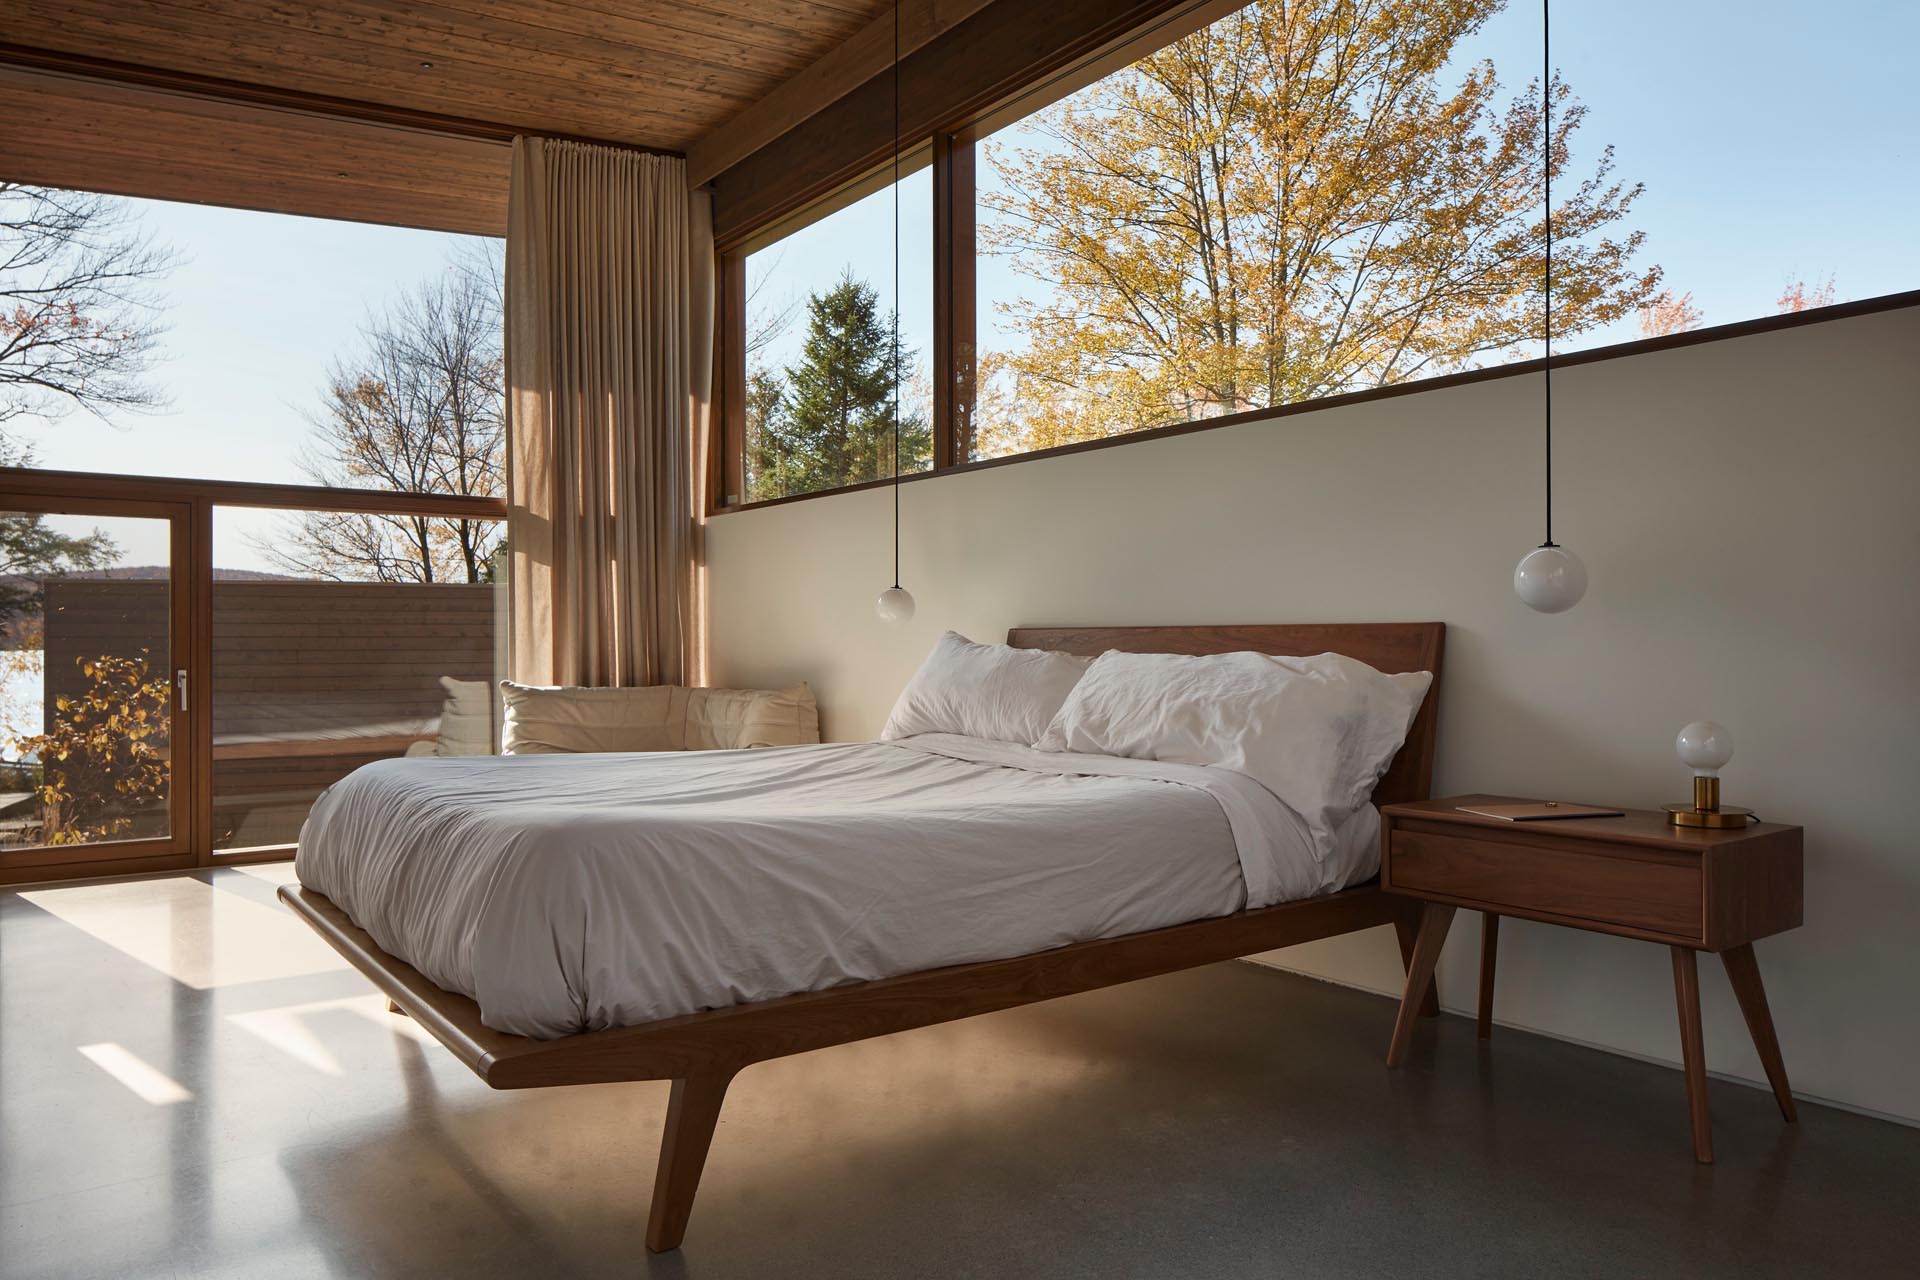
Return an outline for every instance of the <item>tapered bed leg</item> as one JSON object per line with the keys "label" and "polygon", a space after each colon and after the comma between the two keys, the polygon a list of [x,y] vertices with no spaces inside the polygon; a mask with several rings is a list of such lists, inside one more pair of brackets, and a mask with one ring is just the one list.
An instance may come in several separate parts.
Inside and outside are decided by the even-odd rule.
{"label": "tapered bed leg", "polygon": [[[1394,924],[1404,970],[1410,971],[1412,963],[1421,916],[1418,903],[1413,903],[1411,913],[1396,917]],[[1436,988],[1429,986],[1418,1009],[1419,1016],[1428,1018],[1437,1017],[1439,1012]]]}
{"label": "tapered bed leg", "polygon": [[685,1233],[703,1168],[732,1072],[721,1072],[673,1080],[666,1117],[646,1237],[647,1249],[657,1253],[679,1248]]}
{"label": "tapered bed leg", "polygon": [[388,999],[386,1003],[387,1012],[391,1014],[406,1016],[406,1011],[393,1000]]}

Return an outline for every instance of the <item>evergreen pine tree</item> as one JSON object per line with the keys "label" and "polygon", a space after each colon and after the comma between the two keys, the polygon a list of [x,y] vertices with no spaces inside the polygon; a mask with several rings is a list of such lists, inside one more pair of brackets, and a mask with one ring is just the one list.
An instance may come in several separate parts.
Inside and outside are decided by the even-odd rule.
{"label": "evergreen pine tree", "polygon": [[792,467],[787,456],[785,438],[785,385],[782,376],[765,368],[754,368],[747,375],[744,406],[745,433],[744,448],[746,499],[754,501],[784,496],[793,489]]}
{"label": "evergreen pine tree", "polygon": [[[786,369],[783,383],[761,373],[752,378],[748,393],[749,497],[755,500],[852,484],[893,475],[892,399],[895,383],[891,320],[880,317],[876,290],[847,271],[833,288],[807,299],[807,334],[797,361]],[[902,408],[899,435],[900,460],[903,471],[923,469],[931,462],[931,432],[924,414]],[[903,349],[898,356],[903,369],[912,363],[914,353]]]}

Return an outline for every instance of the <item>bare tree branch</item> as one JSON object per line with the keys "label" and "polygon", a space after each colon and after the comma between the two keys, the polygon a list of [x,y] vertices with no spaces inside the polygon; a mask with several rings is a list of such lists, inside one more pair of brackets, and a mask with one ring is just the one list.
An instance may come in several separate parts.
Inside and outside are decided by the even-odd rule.
{"label": "bare tree branch", "polygon": [[756,264],[747,285],[745,304],[745,327],[744,352],[750,364],[756,355],[791,329],[801,310],[803,298],[791,292],[780,298],[769,296],[777,278],[784,255],[776,252],[770,257],[761,254],[762,261]]}
{"label": "bare tree branch", "polygon": [[[496,254],[474,251],[457,258],[443,276],[424,282],[366,323],[359,351],[333,364],[319,409],[308,416],[313,435],[299,453],[300,470],[316,485],[408,492],[491,496],[504,491],[504,402],[500,278]],[[321,512],[289,517],[273,537],[252,539],[255,549],[283,570],[324,579],[400,582],[486,581],[503,529],[497,521]]]}
{"label": "bare tree branch", "polygon": [[162,326],[157,322],[158,303],[151,286],[175,266],[176,258],[137,230],[138,215],[129,202],[100,195],[0,182],[0,425],[30,413],[52,420],[77,407],[102,418],[115,410],[149,411],[164,407],[166,398],[145,379],[154,363]]}

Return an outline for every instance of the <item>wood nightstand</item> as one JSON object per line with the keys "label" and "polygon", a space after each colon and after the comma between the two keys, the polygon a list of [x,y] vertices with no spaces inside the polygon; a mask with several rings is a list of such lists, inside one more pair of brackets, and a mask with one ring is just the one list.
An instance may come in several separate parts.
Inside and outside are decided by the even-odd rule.
{"label": "wood nightstand", "polygon": [[1473,795],[1383,806],[1381,886],[1389,892],[1426,900],[1387,1060],[1389,1068],[1402,1063],[1456,908],[1465,907],[1485,912],[1478,1009],[1480,1037],[1490,1036],[1498,918],[1506,915],[1666,944],[1671,948],[1693,1143],[1698,1161],[1712,1162],[1712,1141],[1700,1017],[1697,952],[1719,953],[1785,1121],[1795,1122],[1796,1112],[1752,945],[1754,940],[1798,926],[1802,916],[1802,829],[1765,822],[1728,830],[1677,828],[1658,811],[1629,811],[1624,817],[1511,822],[1459,812],[1458,806],[1516,802],[1514,797]]}

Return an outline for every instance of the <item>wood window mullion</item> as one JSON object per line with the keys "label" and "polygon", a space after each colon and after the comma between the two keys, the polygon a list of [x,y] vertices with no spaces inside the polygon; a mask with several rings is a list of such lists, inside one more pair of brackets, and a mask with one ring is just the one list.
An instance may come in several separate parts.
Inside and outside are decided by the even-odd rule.
{"label": "wood window mullion", "polygon": [[745,463],[746,354],[745,350],[747,254],[742,250],[722,254],[719,273],[720,295],[717,313],[716,360],[718,463],[710,491],[711,509],[734,507],[747,501]]}
{"label": "wood window mullion", "polygon": [[965,464],[971,459],[976,357],[974,204],[975,200],[975,146],[969,133],[935,135],[933,172],[934,354],[934,465],[937,470]]}
{"label": "wood window mullion", "polygon": [[189,809],[190,846],[198,866],[214,865],[213,795],[214,791],[212,662],[214,569],[213,526],[214,503],[202,498],[191,501],[184,524],[185,564],[186,606],[182,640],[185,648],[176,656],[176,663],[188,672],[187,738],[191,763]]}

